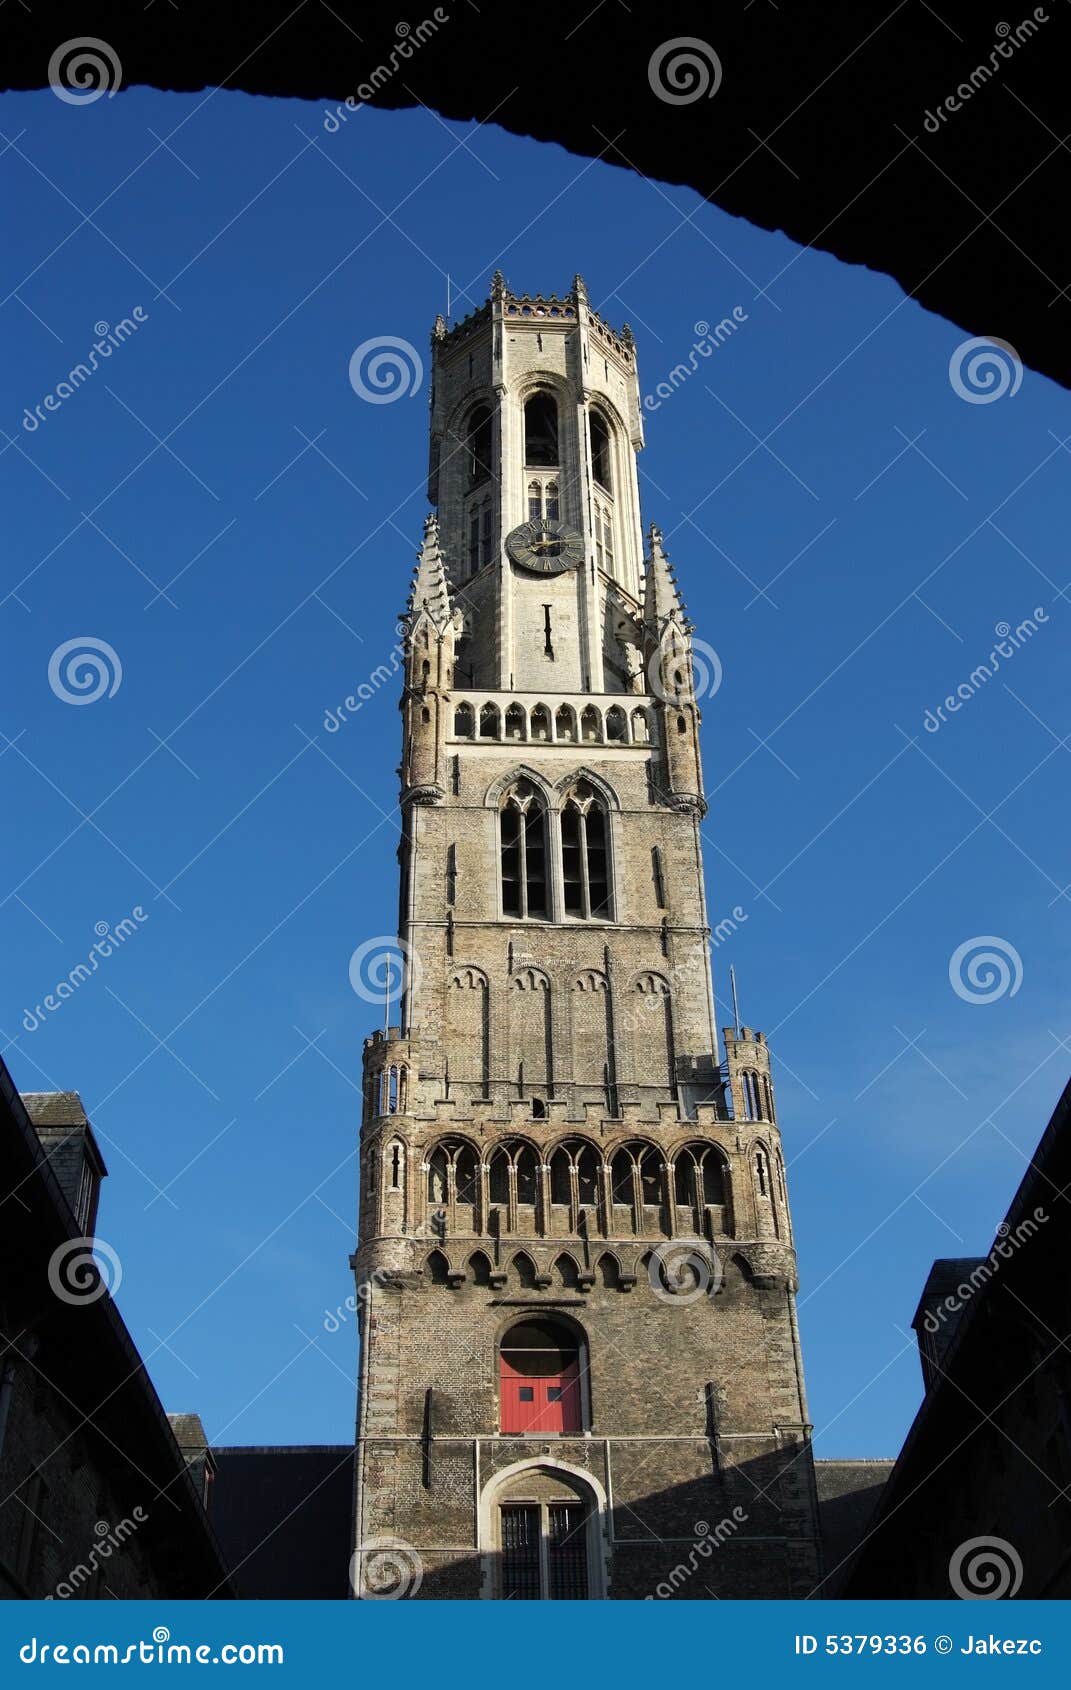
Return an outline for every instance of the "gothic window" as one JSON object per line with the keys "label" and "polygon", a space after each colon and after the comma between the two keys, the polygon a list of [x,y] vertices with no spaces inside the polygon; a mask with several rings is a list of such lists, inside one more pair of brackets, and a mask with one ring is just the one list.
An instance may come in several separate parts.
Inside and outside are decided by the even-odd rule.
{"label": "gothic window", "polygon": [[524,414],[525,434],[525,464],[529,467],[557,467],[559,463],[558,414],[556,401],[550,392],[539,391],[526,402]]}
{"label": "gothic window", "polygon": [[533,710],[531,716],[531,736],[533,740],[549,741],[551,736],[550,721],[550,712],[545,705],[539,704]]}
{"label": "gothic window", "polygon": [[[760,1076],[756,1070],[746,1069],[741,1072],[741,1083],[744,1105],[744,1117],[748,1120],[754,1121],[771,1118],[765,1112],[765,1097],[763,1085],[764,1076]],[[768,1081],[765,1088],[768,1095]]]}
{"label": "gothic window", "polygon": [[569,1140],[557,1147],[550,1161],[551,1204],[569,1208],[569,1230],[577,1229],[580,1209],[597,1207],[599,1199],[599,1157],[593,1146],[582,1140]]}
{"label": "gothic window", "polygon": [[541,796],[530,782],[521,780],[513,784],[503,798],[500,815],[502,908],[504,915],[521,918],[546,918],[548,914],[546,871],[546,810]]}
{"label": "gothic window", "polygon": [[470,415],[466,431],[466,444],[469,484],[474,486],[490,478],[492,461],[492,414],[488,405],[479,405]]}
{"label": "gothic window", "polygon": [[675,1200],[678,1206],[699,1208],[724,1205],[725,1200],[725,1162],[720,1152],[715,1146],[698,1143],[684,1147],[676,1156],[674,1170]]}
{"label": "gothic window", "polygon": [[454,715],[454,738],[474,738],[475,726],[475,720],[472,706],[467,703],[461,703],[456,707]]}
{"label": "gothic window", "polygon": [[555,738],[560,742],[575,742],[577,737],[576,728],[576,714],[571,706],[563,704],[559,707],[555,717]]}
{"label": "gothic window", "polygon": [[498,1595],[501,1600],[585,1600],[589,1598],[588,1547],[590,1512],[585,1504],[576,1499],[565,1501],[503,1503],[498,1510]]}
{"label": "gothic window", "polygon": [[610,919],[612,915],[609,880],[607,814],[602,801],[587,782],[580,782],[566,795],[561,814],[561,828],[564,908],[566,914],[584,919]]}
{"label": "gothic window", "polygon": [[607,711],[606,720],[606,733],[608,741],[617,742],[625,742],[627,738],[627,729],[625,711],[618,706],[613,706]]}
{"label": "gothic window", "polygon": [[611,442],[608,428],[602,417],[593,411],[590,418],[590,430],[593,474],[596,482],[609,493],[613,491],[611,460]]}
{"label": "gothic window", "polygon": [[488,702],[481,710],[479,723],[481,739],[498,739],[500,735],[501,716],[497,705]]}
{"label": "gothic window", "polygon": [[599,713],[596,707],[589,705],[583,711],[581,721],[581,738],[586,743],[598,743],[601,737],[601,723]]}
{"label": "gothic window", "polygon": [[489,1201],[503,1210],[502,1225],[510,1231],[517,1226],[517,1206],[533,1207],[536,1203],[538,1166],[535,1153],[531,1146],[523,1143],[507,1143],[496,1148],[488,1165]]}
{"label": "gothic window", "polygon": [[525,737],[525,714],[522,706],[514,702],[507,708],[505,720],[506,739],[515,740],[523,741]]}
{"label": "gothic window", "polygon": [[774,1121],[771,1085],[768,1076],[762,1075],[762,1099],[764,1111],[764,1118],[769,1121]]}
{"label": "gothic window", "polygon": [[388,1149],[388,1174],[391,1191],[399,1191],[402,1187],[403,1161],[403,1151],[400,1143],[394,1141]]}
{"label": "gothic window", "polygon": [[632,713],[632,738],[634,743],[639,744],[649,743],[650,737],[648,716],[646,710],[637,707]]}
{"label": "gothic window", "polygon": [[755,1174],[759,1195],[764,1198],[769,1197],[769,1177],[767,1159],[764,1151],[760,1147],[755,1156]]}
{"label": "gothic window", "polygon": [[621,1148],[614,1154],[611,1164],[611,1194],[613,1203],[631,1209],[636,1230],[649,1230],[659,1225],[664,1193],[662,1154],[655,1146],[636,1141]]}
{"label": "gothic window", "polygon": [[428,1159],[428,1201],[437,1206],[449,1206],[455,1204],[474,1205],[477,1199],[478,1183],[477,1160],[475,1150],[462,1139],[444,1139],[437,1144]]}
{"label": "gothic window", "polygon": [[583,1429],[580,1346],[572,1330],[556,1318],[540,1317],[522,1319],[504,1333],[499,1350],[500,1417],[502,1432],[538,1434],[578,1432]]}
{"label": "gothic window", "polygon": [[528,485],[528,512],[529,520],[538,521],[544,518],[550,521],[558,521],[560,514],[559,484],[555,478],[544,482],[532,479]]}
{"label": "gothic window", "polygon": [[490,1287],[491,1265],[490,1260],[483,1251],[476,1251],[469,1260],[468,1267],[476,1287]]}

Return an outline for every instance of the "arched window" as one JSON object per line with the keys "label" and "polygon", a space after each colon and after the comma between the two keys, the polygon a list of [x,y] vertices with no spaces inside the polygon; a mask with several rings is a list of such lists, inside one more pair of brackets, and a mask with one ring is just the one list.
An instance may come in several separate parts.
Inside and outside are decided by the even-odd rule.
{"label": "arched window", "polygon": [[480,738],[495,739],[500,738],[500,729],[501,719],[498,706],[493,703],[487,703],[481,709],[479,722]]}
{"label": "arched window", "polygon": [[763,1120],[762,1095],[759,1075],[756,1070],[746,1069],[741,1072],[741,1083],[744,1106],[744,1119],[751,1121]]}
{"label": "arched window", "polygon": [[608,741],[619,742],[625,742],[627,738],[626,716],[624,710],[618,706],[613,706],[607,711],[606,720],[606,733]]}
{"label": "arched window", "polygon": [[476,1153],[470,1145],[460,1139],[444,1139],[437,1144],[428,1158],[428,1201],[436,1206],[475,1205],[478,1191],[478,1177]]}
{"label": "arched window", "polygon": [[505,719],[505,730],[507,739],[512,740],[523,741],[526,736],[525,712],[521,705],[514,703],[507,708]]}
{"label": "arched window", "polygon": [[592,412],[590,418],[590,431],[593,475],[596,482],[610,494],[613,490],[611,438],[607,424],[599,413]]}
{"label": "arched window", "polygon": [[756,1151],[754,1164],[756,1183],[759,1195],[763,1198],[768,1198],[770,1194],[769,1189],[769,1172],[765,1151],[760,1148]]}
{"label": "arched window", "polygon": [[494,1591],[499,1600],[587,1600],[600,1589],[597,1538],[599,1516],[587,1487],[549,1466],[545,1469],[522,1468],[506,1485],[496,1498],[490,1543],[495,1570]]}
{"label": "arched window", "polygon": [[555,717],[555,737],[558,742],[575,742],[577,737],[575,711],[571,706],[564,704],[558,708]]}
{"label": "arched window", "polygon": [[584,919],[610,919],[612,915],[609,878],[607,814],[602,800],[588,783],[581,781],[574,786],[565,798],[561,814],[561,825],[564,907],[566,914]]}
{"label": "arched window", "polygon": [[404,1159],[403,1147],[398,1141],[394,1141],[388,1149],[387,1168],[389,1186],[392,1191],[402,1190]]}
{"label": "arched window", "polygon": [[500,1422],[503,1433],[545,1434],[579,1432],[583,1429],[582,1355],[580,1345],[572,1329],[554,1318],[541,1317],[521,1319],[504,1333],[499,1348]]}
{"label": "arched window", "polygon": [[490,478],[492,462],[492,412],[486,404],[476,407],[470,415],[466,431],[466,445],[469,485],[474,486]]}
{"label": "arched window", "polygon": [[496,1148],[489,1162],[489,1201],[503,1209],[502,1225],[511,1231],[517,1227],[517,1207],[535,1207],[537,1191],[537,1161],[533,1147],[523,1143],[507,1143]]}
{"label": "arched window", "polygon": [[643,708],[635,708],[632,713],[632,739],[635,744],[649,744],[650,735],[648,715]]}
{"label": "arched window", "polygon": [[581,721],[581,737],[585,743],[598,743],[601,737],[601,722],[599,712],[595,706],[589,705],[583,711]]}
{"label": "arched window", "polygon": [[576,1230],[580,1209],[597,1207],[599,1198],[599,1157],[593,1146],[582,1140],[569,1140],[557,1147],[550,1160],[550,1180],[551,1204],[568,1208],[570,1230]]}
{"label": "arched window", "polygon": [[468,508],[468,570],[470,577],[491,562],[493,555],[493,509],[490,497],[472,499]]}
{"label": "arched window", "polygon": [[533,479],[529,482],[527,498],[529,520],[538,521],[544,518],[550,521],[559,521],[560,511],[559,482],[553,478],[545,481]]}
{"label": "arched window", "polygon": [[660,1227],[664,1192],[662,1154],[655,1146],[641,1142],[636,1142],[622,1147],[614,1154],[611,1164],[611,1187],[612,1203],[630,1208],[636,1230],[649,1232]]}
{"label": "arched window", "polygon": [[547,706],[540,704],[533,709],[531,715],[531,736],[533,740],[542,741],[549,741],[551,737],[551,728],[550,713]]}
{"label": "arched window", "polygon": [[475,720],[473,708],[470,704],[462,702],[455,708],[453,729],[455,738],[473,738],[475,731]]}
{"label": "arched window", "polygon": [[538,391],[527,401],[524,412],[525,434],[525,464],[529,467],[557,467],[559,463],[558,414],[556,401],[550,392]]}
{"label": "arched window", "polygon": [[479,1287],[490,1287],[491,1263],[484,1251],[477,1251],[469,1258],[468,1267],[473,1279],[473,1283]]}
{"label": "arched window", "polygon": [[763,1074],[761,1087],[764,1118],[771,1122],[775,1119],[773,1110],[772,1093],[769,1077]]}
{"label": "arched window", "polygon": [[546,875],[546,812],[542,797],[530,782],[522,780],[513,784],[504,795],[500,812],[502,909],[505,915],[520,918],[546,918],[548,911]]}
{"label": "arched window", "polygon": [[700,1209],[711,1206],[722,1206],[725,1201],[725,1162],[720,1152],[715,1146],[698,1143],[687,1146],[677,1153],[674,1166],[675,1201],[678,1206]]}

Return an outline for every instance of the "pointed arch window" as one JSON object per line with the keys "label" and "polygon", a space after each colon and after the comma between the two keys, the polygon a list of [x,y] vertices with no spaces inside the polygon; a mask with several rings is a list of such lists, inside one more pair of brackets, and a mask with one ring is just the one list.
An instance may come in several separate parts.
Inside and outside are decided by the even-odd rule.
{"label": "pointed arch window", "polygon": [[475,486],[489,479],[491,475],[493,443],[491,408],[486,405],[479,405],[470,414],[465,433],[469,486]]}
{"label": "pointed arch window", "polygon": [[468,508],[467,553],[469,575],[473,575],[492,561],[494,545],[493,538],[493,508],[491,498],[485,495],[471,501]]}
{"label": "pointed arch window", "polygon": [[529,520],[538,521],[544,518],[550,521],[558,521],[560,516],[560,504],[559,483],[553,478],[545,481],[534,479],[529,481],[527,499]]}
{"label": "pointed arch window", "polygon": [[463,1205],[475,1205],[478,1191],[478,1165],[475,1151],[466,1141],[455,1139],[443,1139],[435,1146],[427,1160],[427,1194],[429,1202],[438,1206]]}
{"label": "pointed arch window", "polygon": [[560,461],[559,444],[558,411],[557,404],[552,394],[541,390],[533,395],[526,403],[524,413],[525,435],[525,464],[529,467],[557,467]]}
{"label": "pointed arch window", "polygon": [[530,781],[518,781],[509,788],[503,798],[500,813],[500,851],[502,908],[505,915],[522,919],[548,917],[548,904],[546,866],[546,809],[542,797]]}
{"label": "pointed arch window", "polygon": [[588,782],[578,782],[566,796],[561,813],[561,826],[564,910],[566,914],[584,919],[612,919],[609,874],[607,812],[601,799]]}
{"label": "pointed arch window", "polygon": [[600,414],[593,411],[590,417],[590,432],[593,476],[596,482],[609,494],[613,491],[611,438],[608,426]]}
{"label": "pointed arch window", "polygon": [[716,1146],[698,1143],[687,1146],[676,1155],[674,1167],[675,1199],[678,1206],[692,1206],[698,1210],[706,1207],[723,1205],[725,1201],[725,1161]]}

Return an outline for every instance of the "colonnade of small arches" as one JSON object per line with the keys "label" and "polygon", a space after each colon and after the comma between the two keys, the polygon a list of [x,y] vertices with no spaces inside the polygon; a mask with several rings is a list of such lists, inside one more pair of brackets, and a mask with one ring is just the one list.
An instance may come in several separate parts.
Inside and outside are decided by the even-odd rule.
{"label": "colonnade of small arches", "polygon": [[604,709],[592,703],[578,709],[571,704],[563,703],[554,708],[543,702],[530,706],[514,701],[504,708],[493,700],[480,705],[462,698],[454,706],[453,735],[455,739],[520,743],[611,744],[649,745],[652,741],[651,719],[647,707],[613,705]]}
{"label": "colonnade of small arches", "polygon": [[[783,1159],[779,1148],[757,1141],[734,1172],[722,1147],[709,1141],[691,1140],[670,1151],[641,1136],[606,1147],[575,1133],[542,1148],[519,1136],[508,1136],[482,1149],[461,1134],[447,1133],[427,1147],[408,1184],[407,1145],[397,1136],[383,1143],[379,1157],[385,1196],[396,1192],[399,1206],[417,1190],[413,1213],[429,1230],[468,1236],[634,1236],[731,1235],[739,1231],[737,1211],[754,1213],[759,1234],[778,1238],[789,1235]],[[370,1197],[376,1190],[375,1162],[367,1169]],[[750,1192],[740,1185],[749,1178]]]}

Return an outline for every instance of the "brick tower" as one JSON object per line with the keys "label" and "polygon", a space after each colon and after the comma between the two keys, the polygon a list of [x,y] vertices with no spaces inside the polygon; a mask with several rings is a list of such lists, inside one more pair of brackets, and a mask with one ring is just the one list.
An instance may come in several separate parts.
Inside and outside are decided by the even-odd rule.
{"label": "brick tower", "polygon": [[580,277],[566,297],[516,296],[496,274],[488,302],[455,327],[434,326],[429,516],[407,610],[401,779],[400,946],[408,964],[397,1024],[365,1041],[357,1285],[362,1333],[353,1586],[357,1596],[591,1598],[803,1597],[819,1577],[815,1496],[795,1307],[795,1260],[767,1048],[761,1032],[728,1028],[719,1062],[701,853],[703,799],[691,630],[657,529],[643,546],[636,458],[643,436],[634,343],[592,311]]}

